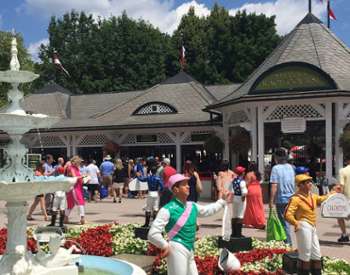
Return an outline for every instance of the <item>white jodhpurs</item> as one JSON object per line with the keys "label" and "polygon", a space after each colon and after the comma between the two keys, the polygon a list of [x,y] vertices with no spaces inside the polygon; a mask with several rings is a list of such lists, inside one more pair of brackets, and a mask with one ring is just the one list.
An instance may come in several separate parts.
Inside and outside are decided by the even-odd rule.
{"label": "white jodhpurs", "polygon": [[233,197],[232,212],[232,218],[236,218],[243,219],[246,207],[246,203],[247,199],[245,199],[243,203],[242,198],[241,196],[235,196]]}
{"label": "white jodhpurs", "polygon": [[167,265],[168,275],[198,275],[198,273],[194,257],[193,251],[190,251],[181,244],[177,242],[170,241],[169,243],[170,247],[170,252],[167,258]]}
{"label": "white jodhpurs", "polygon": [[230,236],[232,232],[231,222],[232,216],[232,203],[229,203],[225,205],[224,210],[222,222],[222,238],[227,241],[230,240]]}
{"label": "white jodhpurs", "polygon": [[312,225],[305,221],[299,221],[300,227],[298,231],[296,232],[296,236],[298,252],[299,255],[298,258],[303,261],[308,262],[311,260],[319,260],[321,259],[321,255],[319,242],[316,230],[316,228]]}

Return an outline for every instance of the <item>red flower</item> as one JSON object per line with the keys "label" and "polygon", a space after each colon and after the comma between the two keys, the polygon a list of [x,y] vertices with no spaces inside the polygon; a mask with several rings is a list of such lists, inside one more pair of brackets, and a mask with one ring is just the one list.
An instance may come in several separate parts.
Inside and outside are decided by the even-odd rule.
{"label": "red flower", "polygon": [[[6,249],[7,237],[7,229],[5,228],[1,228],[0,231],[0,255],[4,254]],[[27,249],[32,252],[34,253],[37,252],[37,245],[36,241],[32,238],[28,238],[27,241]]]}
{"label": "red flower", "polygon": [[156,256],[160,254],[161,250],[152,244],[150,243],[148,243],[148,245],[146,255],[151,256]]}
{"label": "red flower", "polygon": [[72,244],[77,243],[85,254],[91,255],[102,256],[113,256],[112,241],[112,235],[109,231],[112,225],[104,225],[93,228],[90,228],[80,234],[80,236],[75,239],[67,240],[64,246],[68,249]]}

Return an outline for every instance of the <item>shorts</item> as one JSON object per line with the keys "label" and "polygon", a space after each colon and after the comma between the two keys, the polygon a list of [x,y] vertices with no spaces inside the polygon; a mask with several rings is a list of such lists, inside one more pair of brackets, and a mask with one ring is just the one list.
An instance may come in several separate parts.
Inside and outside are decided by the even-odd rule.
{"label": "shorts", "polygon": [[112,187],[117,189],[118,188],[123,188],[124,186],[124,182],[113,182]]}
{"label": "shorts", "polygon": [[90,193],[94,194],[97,190],[98,192],[99,186],[99,184],[88,184],[87,186]]}
{"label": "shorts", "polygon": [[103,176],[102,179],[102,183],[104,186],[108,186],[108,187],[112,185],[112,176],[110,175],[105,175],[107,176]]}

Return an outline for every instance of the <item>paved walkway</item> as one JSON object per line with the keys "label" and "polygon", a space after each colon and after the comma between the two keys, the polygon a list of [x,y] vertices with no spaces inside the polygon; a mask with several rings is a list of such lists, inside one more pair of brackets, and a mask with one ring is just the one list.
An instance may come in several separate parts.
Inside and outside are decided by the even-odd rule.
{"label": "paved walkway", "polygon": [[[144,218],[142,208],[145,204],[145,200],[137,199],[124,199],[122,203],[113,203],[109,198],[97,203],[86,203],[86,219],[88,223],[109,223],[113,221],[117,221],[120,223],[144,223]],[[336,241],[340,234],[340,230],[335,219],[325,219],[319,217],[317,228],[321,246],[322,255],[346,259],[346,260],[350,262],[350,244],[338,244]],[[221,224],[222,210],[221,212],[211,217],[199,219],[200,227],[200,235],[219,235],[221,231]],[[246,228],[242,231],[244,235],[258,238],[263,240],[266,235],[266,231]],[[28,222],[28,225],[47,224],[41,215],[38,207],[38,211],[34,213],[33,218],[36,220]],[[5,203],[0,201],[0,227],[4,227],[7,221],[5,214]],[[72,212],[70,220],[74,223],[79,221],[78,210],[76,209]],[[265,205],[265,213],[268,214],[268,207]],[[350,220],[348,223],[348,230],[350,233]]]}

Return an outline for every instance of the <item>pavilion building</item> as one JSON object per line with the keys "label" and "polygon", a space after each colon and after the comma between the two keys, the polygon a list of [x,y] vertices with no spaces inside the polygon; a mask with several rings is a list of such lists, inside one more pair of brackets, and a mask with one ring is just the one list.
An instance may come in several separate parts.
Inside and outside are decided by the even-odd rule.
{"label": "pavilion building", "polygon": [[[250,145],[249,156],[252,161],[256,161],[261,172],[266,171],[270,165],[273,149],[280,146],[297,145],[309,147],[309,158],[317,162],[320,170],[324,168],[327,179],[335,175],[343,164],[343,152],[339,145],[339,138],[350,118],[350,50],[342,41],[317,18],[310,12],[282,41],[279,45],[253,73],[236,89],[232,93],[215,103],[208,106],[205,110],[218,111],[223,115],[223,134],[225,143],[224,158],[230,158],[233,163],[238,162],[237,153],[230,151],[231,146],[236,146],[237,133],[243,129],[247,131]],[[265,173],[266,179],[269,173]]]}
{"label": "pavilion building", "polygon": [[[84,159],[92,158],[96,159],[98,163],[102,160],[104,147],[109,144],[115,145],[118,152],[115,156],[130,158],[157,156],[170,158],[173,166],[180,172],[186,159],[194,160],[200,166],[201,170],[207,170],[210,163],[207,153],[204,148],[205,141],[212,135],[219,136],[223,141],[221,120],[219,114],[202,111],[206,106],[215,102],[228,95],[237,85],[204,86],[182,71],[176,75],[146,90],[128,92],[96,94],[72,95],[69,91],[54,83],[50,83],[34,93],[26,96],[22,105],[27,112],[36,113],[42,113],[61,118],[61,121],[49,129],[35,129],[25,135],[30,153],[52,154],[56,157],[61,156],[69,157],[79,153]],[[217,161],[221,160],[222,155],[221,152],[213,156]],[[6,143],[6,135],[2,134],[2,138]]]}

